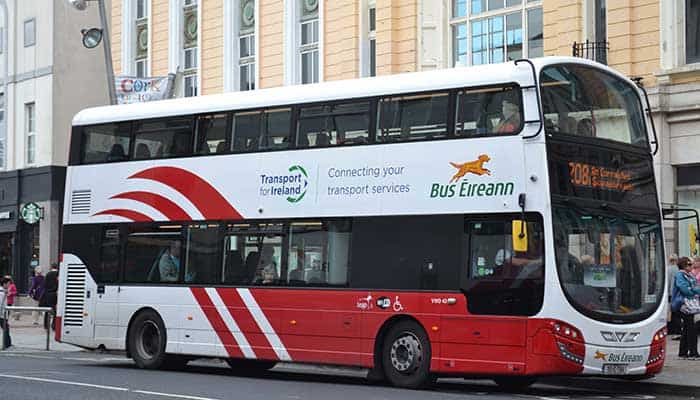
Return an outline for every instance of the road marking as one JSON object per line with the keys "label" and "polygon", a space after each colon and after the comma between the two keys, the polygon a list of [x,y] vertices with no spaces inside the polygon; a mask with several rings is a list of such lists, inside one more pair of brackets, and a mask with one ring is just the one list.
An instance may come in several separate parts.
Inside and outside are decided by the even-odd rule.
{"label": "road marking", "polygon": [[67,381],[51,379],[21,376],[5,374],[0,374],[0,378],[5,378],[22,380],[35,381],[41,382],[62,384],[76,386],[96,388],[107,390],[120,391],[124,392],[130,390],[127,388],[101,385],[78,382]]}
{"label": "road marking", "polygon": [[218,400],[213,398],[183,395],[157,392],[138,390],[132,390],[132,392],[136,393],[168,397],[187,399],[196,400]]}
{"label": "road marking", "polygon": [[33,377],[21,376],[5,374],[0,374],[0,378],[16,379],[21,380],[34,381],[48,383],[61,384],[75,386],[85,387],[116,391],[137,393],[158,396],[192,400],[218,400],[213,398],[176,394],[139,390],[135,390],[124,387],[119,387],[78,382],[61,380]]}

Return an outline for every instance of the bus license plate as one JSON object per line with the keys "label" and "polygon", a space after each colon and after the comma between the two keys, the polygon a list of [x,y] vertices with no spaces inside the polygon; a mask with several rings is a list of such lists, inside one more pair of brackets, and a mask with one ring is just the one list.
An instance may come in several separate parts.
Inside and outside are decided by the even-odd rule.
{"label": "bus license plate", "polygon": [[606,375],[626,375],[628,366],[627,364],[603,364],[602,369],[603,374]]}

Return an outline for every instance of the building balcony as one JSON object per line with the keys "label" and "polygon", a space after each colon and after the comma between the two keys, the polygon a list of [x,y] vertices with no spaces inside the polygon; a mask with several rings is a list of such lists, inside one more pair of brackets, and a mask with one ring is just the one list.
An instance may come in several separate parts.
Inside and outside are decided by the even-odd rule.
{"label": "building balcony", "polygon": [[594,42],[587,40],[584,42],[574,42],[572,46],[572,54],[573,56],[587,59],[607,65],[607,54],[609,47],[609,43],[604,41]]}

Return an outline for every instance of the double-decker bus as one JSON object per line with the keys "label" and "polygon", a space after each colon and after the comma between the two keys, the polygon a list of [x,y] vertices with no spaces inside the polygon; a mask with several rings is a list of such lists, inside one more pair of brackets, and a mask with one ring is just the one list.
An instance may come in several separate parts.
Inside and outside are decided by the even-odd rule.
{"label": "double-decker bus", "polygon": [[202,356],[225,359],[234,368],[267,369],[282,361],[366,367],[371,375],[402,387],[420,387],[440,376],[489,377],[504,385],[526,385],[546,375],[604,375],[643,378],[659,373],[664,362],[666,299],[661,213],[653,173],[650,131],[640,88],[626,77],[600,64],[573,58],[544,58],[484,66],[323,83],[84,110],[74,117],[63,216],[57,336],[61,341],[92,349],[124,350],[141,368],[177,367]]}

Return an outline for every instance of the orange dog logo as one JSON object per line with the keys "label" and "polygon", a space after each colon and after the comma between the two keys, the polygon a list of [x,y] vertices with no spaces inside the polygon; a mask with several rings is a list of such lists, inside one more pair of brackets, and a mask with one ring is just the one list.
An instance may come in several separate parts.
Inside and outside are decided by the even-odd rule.
{"label": "orange dog logo", "polygon": [[605,353],[599,352],[601,351],[596,350],[595,355],[595,359],[599,359],[606,360],[607,356],[607,354]]}
{"label": "orange dog logo", "polygon": [[459,170],[451,177],[450,184],[462,178],[467,174],[470,173],[481,176],[485,174],[490,176],[490,170],[482,166],[486,163],[490,161],[490,157],[485,154],[480,154],[477,160],[463,163],[459,164],[460,163],[449,162],[450,165]]}

